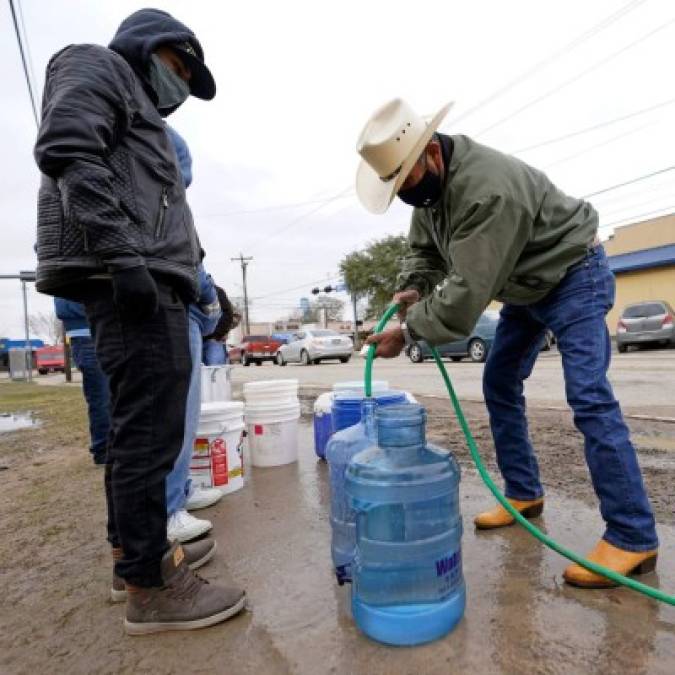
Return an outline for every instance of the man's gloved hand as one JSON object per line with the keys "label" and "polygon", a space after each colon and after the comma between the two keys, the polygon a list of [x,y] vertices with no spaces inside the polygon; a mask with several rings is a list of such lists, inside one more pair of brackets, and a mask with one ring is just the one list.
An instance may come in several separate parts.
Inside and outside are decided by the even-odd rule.
{"label": "man's gloved hand", "polygon": [[399,326],[380,333],[371,335],[366,341],[366,345],[377,344],[375,356],[382,358],[394,358],[398,356],[405,347],[405,339],[403,331]]}
{"label": "man's gloved hand", "polygon": [[407,310],[414,304],[420,301],[421,297],[419,291],[415,289],[408,289],[401,291],[394,294],[392,302],[395,304],[399,305],[398,315],[401,321],[405,320],[407,314]]}
{"label": "man's gloved hand", "polygon": [[113,293],[113,299],[121,314],[127,317],[139,319],[152,317],[158,310],[158,291],[155,281],[145,265],[115,271],[112,275]]}

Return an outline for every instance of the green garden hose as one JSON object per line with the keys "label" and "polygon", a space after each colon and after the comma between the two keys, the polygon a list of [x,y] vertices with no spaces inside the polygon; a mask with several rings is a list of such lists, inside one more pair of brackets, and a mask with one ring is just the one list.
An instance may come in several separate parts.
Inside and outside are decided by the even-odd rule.
{"label": "green garden hose", "polygon": [[[431,347],[432,353],[446,385],[457,418],[465,437],[473,460],[482,479],[498,501],[513,517],[518,523],[537,539],[564,557],[593,572],[659,601],[675,606],[675,597],[618,573],[608,568],[585,559],[581,556],[565,548],[546,535],[523,516],[510,504],[491,478],[483,463],[446,369],[436,349]],[[372,397],[372,369],[377,345],[371,345],[367,353],[365,372],[365,393],[367,397]],[[380,333],[398,309],[398,305],[391,305],[375,328],[376,333]]]}

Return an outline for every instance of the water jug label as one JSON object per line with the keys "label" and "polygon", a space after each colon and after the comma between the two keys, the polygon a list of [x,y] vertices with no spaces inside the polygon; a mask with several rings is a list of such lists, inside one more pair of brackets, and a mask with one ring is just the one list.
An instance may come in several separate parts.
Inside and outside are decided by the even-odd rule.
{"label": "water jug label", "polygon": [[437,590],[437,595],[439,599],[443,599],[452,593],[462,581],[462,569],[461,548],[453,553],[440,559],[435,561],[436,574],[438,579],[439,584]]}

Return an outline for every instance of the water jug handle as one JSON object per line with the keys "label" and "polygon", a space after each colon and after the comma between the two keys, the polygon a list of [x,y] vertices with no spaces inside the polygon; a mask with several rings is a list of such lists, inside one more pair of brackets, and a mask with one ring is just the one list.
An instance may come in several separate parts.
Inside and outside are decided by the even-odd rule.
{"label": "water jug handle", "polygon": [[351,575],[347,565],[335,566],[335,572],[338,585],[342,586],[346,583],[352,583]]}

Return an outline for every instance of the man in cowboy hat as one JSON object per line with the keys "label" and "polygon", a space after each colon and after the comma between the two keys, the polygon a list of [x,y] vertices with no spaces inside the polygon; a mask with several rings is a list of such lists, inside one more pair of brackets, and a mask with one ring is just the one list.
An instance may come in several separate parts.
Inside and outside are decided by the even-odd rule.
{"label": "man in cowboy hat", "polygon": [[167,541],[166,479],[181,448],[191,367],[188,334],[187,304],[199,296],[197,269],[201,250],[187,202],[175,152],[163,120],[192,95],[209,101],[215,94],[215,85],[194,32],[162,10],[143,9],[124,19],[108,48],[92,44],[69,45],[52,57],[47,68],[41,123],[34,158],[43,174],[38,203],[37,286],[41,292],[83,302],[95,342],[98,360],[111,385],[111,429],[106,468],[106,492],[108,504],[108,537],[116,556],[115,573],[124,583],[127,600],[125,627],[130,634],[199,628],[219,623],[245,607],[244,590],[207,584],[192,572],[204,544],[189,548]]}
{"label": "man in cowboy hat", "polygon": [[[604,317],[614,303],[614,279],[597,236],[598,216],[590,203],[565,195],[541,172],[515,158],[476,143],[466,136],[439,134],[437,128],[451,106],[444,106],[428,124],[405,103],[397,98],[376,111],[363,130],[356,146],[362,158],[356,184],[358,196],[369,211],[382,214],[396,196],[414,207],[409,235],[410,253],[405,260],[394,301],[402,307],[402,325],[371,337],[367,342],[377,345],[376,356],[390,358],[399,355],[408,340],[421,338],[436,345],[466,337],[489,302],[496,299],[504,303],[494,342],[485,367],[483,385],[499,467],[505,481],[507,499],[527,518],[541,514],[544,501],[535,454],[528,435],[523,384],[532,371],[547,328],[555,333],[562,358],[568,402],[573,409],[575,424],[584,436],[586,458],[606,526],[603,537],[587,557],[625,575],[654,570],[658,546],[654,517],[644,487],[634,447],[607,378],[611,345]],[[575,564],[565,569],[564,580],[580,587],[612,586],[611,582]],[[500,505],[475,517],[476,528],[489,529],[511,525],[515,520]]]}

